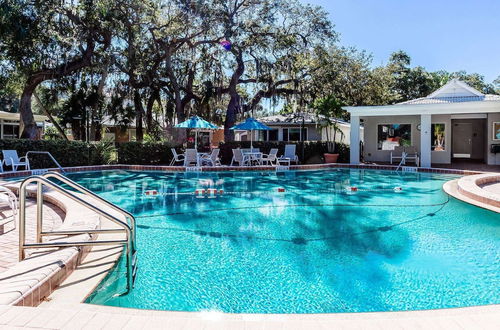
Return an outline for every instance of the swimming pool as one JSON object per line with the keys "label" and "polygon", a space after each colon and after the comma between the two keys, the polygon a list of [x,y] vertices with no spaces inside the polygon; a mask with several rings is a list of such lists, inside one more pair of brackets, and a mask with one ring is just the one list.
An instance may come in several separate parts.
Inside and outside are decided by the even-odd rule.
{"label": "swimming pool", "polygon": [[[139,270],[135,288],[126,296],[115,296],[124,291],[125,281],[123,263],[118,265],[88,299],[89,303],[126,307],[183,311],[219,311],[237,313],[324,313],[413,310],[469,306],[500,303],[500,217],[495,213],[472,206],[448,197],[441,189],[442,184],[455,177],[449,175],[349,169],[332,169],[311,171],[267,172],[218,172],[182,173],[110,171],[69,174],[69,177],[134,214],[138,223]],[[194,195],[194,190],[209,187],[225,192],[216,196]],[[149,190],[157,190],[158,196],[145,196]]]}

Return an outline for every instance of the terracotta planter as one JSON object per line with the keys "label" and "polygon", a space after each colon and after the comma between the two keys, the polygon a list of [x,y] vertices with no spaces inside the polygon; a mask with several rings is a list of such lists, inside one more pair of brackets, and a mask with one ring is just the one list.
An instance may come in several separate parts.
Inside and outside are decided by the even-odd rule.
{"label": "terracotta planter", "polygon": [[337,163],[339,155],[340,154],[325,153],[324,155],[325,163]]}

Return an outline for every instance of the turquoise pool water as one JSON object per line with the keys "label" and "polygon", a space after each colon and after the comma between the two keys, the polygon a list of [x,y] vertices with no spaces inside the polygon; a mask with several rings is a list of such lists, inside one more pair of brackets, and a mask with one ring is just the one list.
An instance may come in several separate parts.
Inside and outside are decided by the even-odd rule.
{"label": "turquoise pool water", "polygon": [[[500,303],[500,217],[496,214],[449,198],[441,189],[443,183],[454,177],[448,175],[345,169],[339,170],[294,171],[283,173],[261,172],[168,173],[113,171],[69,174],[70,177],[137,216],[138,228],[139,268],[135,289],[125,296],[114,296],[125,288],[124,266],[120,264],[88,299],[89,303],[138,308],[184,311],[218,311],[238,313],[322,313],[414,310],[468,306]],[[224,190],[224,194],[215,198],[196,198],[193,190],[209,186]],[[159,191],[158,197],[145,197],[145,190]],[[348,186],[357,186],[358,192],[345,191]]]}

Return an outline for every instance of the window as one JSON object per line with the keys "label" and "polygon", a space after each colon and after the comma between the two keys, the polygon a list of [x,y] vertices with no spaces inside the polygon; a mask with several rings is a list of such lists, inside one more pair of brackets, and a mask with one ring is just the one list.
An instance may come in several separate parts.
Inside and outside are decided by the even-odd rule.
{"label": "window", "polygon": [[437,151],[444,151],[445,149],[445,124],[441,123],[436,123],[438,124],[432,124],[431,126],[432,138],[432,149],[430,150]]}
{"label": "window", "polygon": [[393,150],[397,146],[411,146],[411,124],[382,124],[378,126],[378,150]]}
{"label": "window", "polygon": [[278,141],[278,129],[271,129],[273,130],[263,131],[258,131],[258,140],[261,141]]}
{"label": "window", "polygon": [[3,128],[3,138],[6,139],[15,139],[19,138],[19,124],[17,123],[11,123],[7,121],[4,121]]}
{"label": "window", "polygon": [[287,129],[283,129],[283,141],[301,141],[301,140],[305,141],[308,139],[307,128],[303,128],[302,131],[302,137],[301,134],[301,129],[299,128],[291,128]]}

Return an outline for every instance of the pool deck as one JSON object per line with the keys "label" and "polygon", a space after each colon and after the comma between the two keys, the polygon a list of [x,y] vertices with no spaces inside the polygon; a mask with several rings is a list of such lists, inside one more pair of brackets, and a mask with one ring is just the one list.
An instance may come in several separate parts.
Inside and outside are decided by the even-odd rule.
{"label": "pool deck", "polygon": [[[229,314],[217,312],[178,312],[143,310],[85,304],[81,303],[113,266],[121,253],[121,246],[93,247],[68,275],[47,298],[40,295],[40,301],[31,303],[36,307],[0,305],[0,329],[183,329],[497,329],[500,322],[500,305],[421,311],[360,313],[318,314]],[[13,251],[17,252],[16,231],[0,236],[0,243],[10,246],[0,252],[9,250],[9,265],[4,261],[4,270],[13,264]],[[46,203],[47,226],[54,227],[59,226],[64,215],[61,209]],[[34,230],[34,205],[30,204],[32,212],[28,212],[28,231]],[[496,193],[498,183],[491,183],[484,186],[485,191]],[[131,169],[153,170],[151,167],[136,166]],[[75,205],[68,205],[73,213],[71,217],[82,213],[74,212]],[[439,173],[457,173],[458,171],[435,170]],[[477,174],[477,171],[464,171],[459,174]],[[101,224],[105,228],[109,225]],[[58,251],[73,249],[67,248]],[[103,168],[91,168],[97,170]]]}
{"label": "pool deck", "polygon": [[260,329],[264,330],[295,329],[400,329],[497,329],[500,321],[499,305],[425,311],[372,313],[330,314],[228,314],[213,312],[173,312],[131,309],[83,304],[65,304],[36,308],[32,307],[0,306],[0,328],[8,327],[14,329],[153,329],[198,329],[202,330],[217,329]]}

